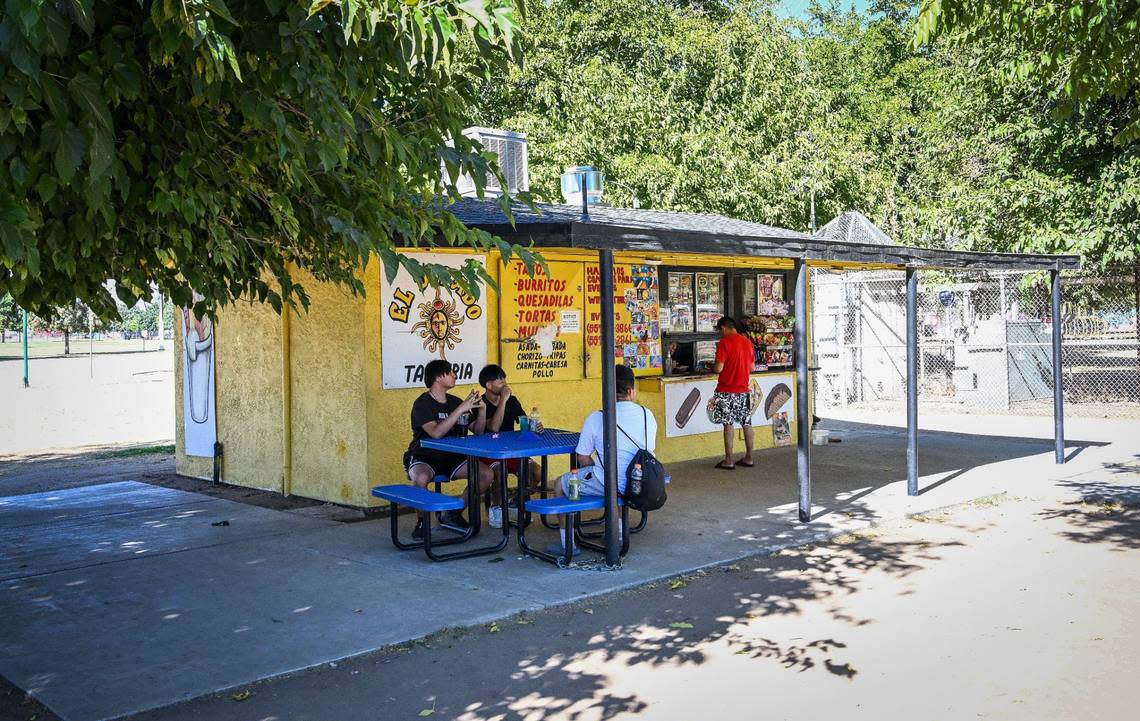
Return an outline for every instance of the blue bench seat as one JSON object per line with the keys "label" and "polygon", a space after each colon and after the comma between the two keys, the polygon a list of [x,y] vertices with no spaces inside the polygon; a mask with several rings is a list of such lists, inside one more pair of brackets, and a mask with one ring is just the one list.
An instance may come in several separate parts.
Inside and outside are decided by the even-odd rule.
{"label": "blue bench seat", "polygon": [[447,511],[460,511],[466,506],[463,497],[435,492],[409,484],[392,484],[374,487],[371,491],[372,496],[388,501],[392,506],[390,514],[390,528],[392,543],[400,550],[423,549],[430,560],[444,561],[500,552],[506,547],[509,537],[509,524],[504,524],[500,540],[496,544],[473,549],[442,553],[437,552],[434,548],[465,542],[475,534],[475,525],[462,529],[458,537],[433,541],[432,525],[430,516],[423,519],[423,540],[409,543],[400,540],[398,526],[399,510],[401,506],[411,508],[426,514]]}
{"label": "blue bench seat", "polygon": [[[571,533],[579,545],[604,553],[606,549],[602,546],[591,542],[580,534],[580,513],[584,511],[601,510],[605,509],[605,497],[601,495],[582,495],[579,499],[573,500],[563,497],[532,499],[525,501],[525,511],[541,515],[568,515]],[[572,544],[563,544],[563,552],[557,555],[529,546],[525,541],[524,524],[519,526],[519,542],[523,553],[562,567],[572,565]],[[620,495],[617,500],[623,527],[628,522],[627,509]],[[624,557],[629,548],[628,534],[623,534],[620,554]]]}
{"label": "blue bench seat", "polygon": [[420,511],[431,512],[454,510],[462,510],[465,504],[463,498],[434,492],[408,484],[394,484],[372,488],[371,495],[398,505],[413,508]]}
{"label": "blue bench seat", "polygon": [[[532,499],[525,502],[525,510],[542,515],[577,513],[582,511],[603,509],[605,504],[605,496],[597,495],[583,495],[577,500],[571,500],[565,497]],[[619,506],[623,505],[623,500],[619,495],[618,502]]]}

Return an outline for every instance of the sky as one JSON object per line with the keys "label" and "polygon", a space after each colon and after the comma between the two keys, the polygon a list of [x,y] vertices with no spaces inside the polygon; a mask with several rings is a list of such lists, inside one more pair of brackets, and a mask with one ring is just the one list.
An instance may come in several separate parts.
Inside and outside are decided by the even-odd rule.
{"label": "sky", "polygon": [[[777,12],[788,17],[793,17],[805,15],[810,4],[810,0],[780,0],[777,4]],[[870,5],[870,0],[841,0],[841,6],[845,8],[853,5],[861,11],[866,9]]]}

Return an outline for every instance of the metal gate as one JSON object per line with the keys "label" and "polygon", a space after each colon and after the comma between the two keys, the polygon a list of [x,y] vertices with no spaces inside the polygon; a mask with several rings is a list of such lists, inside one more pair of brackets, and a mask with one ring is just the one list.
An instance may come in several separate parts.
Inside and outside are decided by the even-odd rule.
{"label": "metal gate", "polygon": [[1051,400],[1053,392],[1053,361],[1051,353],[1052,334],[1050,327],[1036,320],[1008,321],[1006,325],[1006,342],[1008,350],[1008,369],[1009,399],[1011,407],[1019,403],[1042,400]]}

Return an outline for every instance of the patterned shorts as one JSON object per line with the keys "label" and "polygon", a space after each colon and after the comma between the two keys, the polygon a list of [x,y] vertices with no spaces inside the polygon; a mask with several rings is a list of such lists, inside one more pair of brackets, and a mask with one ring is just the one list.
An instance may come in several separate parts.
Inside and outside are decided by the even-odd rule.
{"label": "patterned shorts", "polygon": [[709,409],[710,420],[714,423],[725,425],[751,425],[752,408],[751,403],[751,395],[747,393],[714,392]]}

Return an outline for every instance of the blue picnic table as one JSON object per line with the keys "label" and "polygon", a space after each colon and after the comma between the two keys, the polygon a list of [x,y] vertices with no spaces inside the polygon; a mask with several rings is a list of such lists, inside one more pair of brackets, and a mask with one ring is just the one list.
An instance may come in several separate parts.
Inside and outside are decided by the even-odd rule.
{"label": "blue picnic table", "polygon": [[[545,483],[547,456],[576,453],[580,433],[547,428],[543,432],[514,431],[468,436],[449,436],[437,439],[422,439],[421,443],[424,447],[468,456],[469,478],[477,478],[477,459],[503,460],[541,457],[543,478]],[[559,565],[570,565],[572,544],[565,544],[562,557],[532,547],[527,544],[525,534],[531,512],[538,513],[547,527],[552,528],[546,520],[545,515],[561,515],[564,522],[571,522],[571,533],[576,535],[574,528],[581,523],[579,516],[581,511],[602,509],[603,497],[584,496],[578,501],[563,499],[528,500],[529,463],[521,462],[518,469],[519,487],[517,498],[517,540],[523,553]],[[469,521],[474,532],[478,532],[481,521],[476,483],[468,482]],[[506,504],[506,464],[500,464],[497,478],[503,498],[503,514],[504,532],[511,526]],[[580,537],[578,543],[592,549],[604,552],[605,548]],[[629,547],[628,534],[623,534],[620,554],[624,556]],[[619,498],[622,522],[627,522],[625,503]],[[645,513],[637,529],[644,527]],[[572,456],[571,465],[576,465]]]}
{"label": "blue picnic table", "polygon": [[[476,464],[480,458],[497,460],[520,459],[542,457],[544,474],[548,456],[574,453],[579,440],[580,433],[554,429],[546,429],[540,432],[529,431],[511,431],[462,436],[446,436],[438,439],[426,438],[421,440],[421,445],[429,449],[445,451],[468,456],[468,478],[478,478]],[[471,524],[477,532],[481,523],[481,514],[479,510],[477,484],[468,482],[468,505]],[[528,494],[529,480],[529,463],[520,463],[518,475],[519,479],[518,507],[519,519],[523,518],[523,504]],[[506,519],[505,494],[506,473],[504,466],[500,465],[498,478],[504,492],[504,519]]]}

